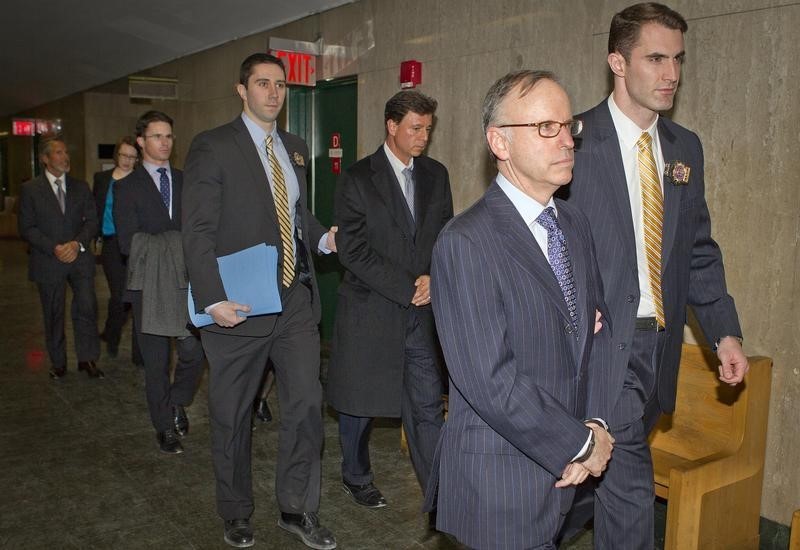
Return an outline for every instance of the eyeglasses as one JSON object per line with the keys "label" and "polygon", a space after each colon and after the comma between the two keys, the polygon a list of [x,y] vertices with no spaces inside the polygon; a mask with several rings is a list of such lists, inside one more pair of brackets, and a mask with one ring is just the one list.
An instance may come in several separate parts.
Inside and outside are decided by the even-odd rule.
{"label": "eyeglasses", "polygon": [[497,125],[498,128],[517,127],[536,127],[540,136],[544,138],[554,138],[559,135],[562,128],[566,126],[572,136],[577,136],[582,130],[583,124],[581,120],[572,120],[564,122],[552,121],[534,122],[530,123],[508,124]]}
{"label": "eyeglasses", "polygon": [[129,160],[134,161],[138,159],[138,155],[129,155],[120,153],[117,157]]}
{"label": "eyeglasses", "polygon": [[152,134],[150,135],[145,135],[144,138],[147,139],[154,139],[158,141],[165,140],[169,141],[173,141],[175,138],[174,134]]}

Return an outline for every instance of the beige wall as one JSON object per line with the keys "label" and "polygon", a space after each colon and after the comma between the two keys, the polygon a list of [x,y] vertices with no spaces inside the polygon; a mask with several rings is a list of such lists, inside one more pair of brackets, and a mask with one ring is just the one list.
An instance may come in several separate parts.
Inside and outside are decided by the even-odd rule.
{"label": "beige wall", "polygon": [[[687,60],[673,119],[698,132],[705,146],[707,195],[714,223],[714,233],[725,254],[729,287],[739,306],[747,354],[771,355],[775,361],[762,515],[788,525],[792,509],[800,508],[800,427],[800,339],[794,334],[800,322],[800,215],[799,155],[795,152],[799,127],[800,44],[795,31],[800,25],[800,4],[765,0],[680,0],[671,4],[689,19],[690,29],[686,36]],[[611,15],[631,2],[622,0],[410,0],[401,3],[384,0],[364,0],[152,69],[148,75],[179,78],[181,100],[163,106],[176,120],[177,143],[174,163],[181,166],[193,134],[231,119],[241,108],[233,90],[240,61],[251,52],[266,49],[269,36],[312,41],[321,36],[327,44],[345,45],[360,51],[359,58],[334,76],[358,74],[359,157],[370,152],[383,140],[382,104],[398,87],[399,62],[408,58],[423,61],[423,90],[441,102],[430,152],[450,168],[456,210],[461,211],[482,194],[491,174],[480,129],[479,105],[490,83],[509,70],[523,67],[548,68],[558,73],[572,96],[575,113],[592,106],[604,97],[609,87],[605,45]],[[109,98],[86,93],[86,167],[90,167],[97,141],[111,141],[130,131],[133,118],[147,107],[127,105],[124,96]]]}

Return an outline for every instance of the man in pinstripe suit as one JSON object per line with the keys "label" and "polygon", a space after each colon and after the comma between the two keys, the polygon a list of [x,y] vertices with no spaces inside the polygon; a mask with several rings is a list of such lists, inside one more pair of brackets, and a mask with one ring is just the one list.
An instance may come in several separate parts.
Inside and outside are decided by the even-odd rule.
{"label": "man in pinstripe suit", "polygon": [[[472,548],[555,549],[554,540],[577,486],[590,475],[600,476],[611,455],[613,440],[600,419],[586,419],[585,400],[590,384],[604,381],[610,339],[609,328],[601,328],[602,291],[587,220],[576,209],[551,196],[572,178],[574,135],[580,131],[580,122],[572,120],[569,99],[551,72],[519,70],[500,79],[490,89],[483,104],[483,125],[492,158],[496,161],[499,174],[480,200],[446,226],[434,248],[432,270],[432,300],[436,321],[451,380],[449,417],[442,431],[438,456],[438,529],[453,535]],[[437,487],[430,483],[426,505],[432,506]]]}
{"label": "man in pinstripe suit", "polygon": [[580,208],[589,220],[595,244],[613,331],[613,359],[608,384],[590,395],[590,414],[603,414],[616,438],[614,459],[596,489],[594,532],[596,549],[652,549],[654,545],[653,518],[654,493],[652,463],[646,438],[662,412],[674,411],[679,360],[687,307],[690,303],[708,341],[714,343],[720,362],[720,380],[731,385],[741,381],[749,365],[741,347],[741,331],[733,300],[727,292],[721,253],[711,234],[709,214],[704,194],[702,145],[695,134],[658,114],[672,108],[685,53],[683,35],[688,25],[680,14],[661,4],[647,3],[632,5],[614,16],[609,34],[608,61],[615,82],[612,96],[581,116],[585,127],[576,151],[574,177],[569,189],[569,204]]}

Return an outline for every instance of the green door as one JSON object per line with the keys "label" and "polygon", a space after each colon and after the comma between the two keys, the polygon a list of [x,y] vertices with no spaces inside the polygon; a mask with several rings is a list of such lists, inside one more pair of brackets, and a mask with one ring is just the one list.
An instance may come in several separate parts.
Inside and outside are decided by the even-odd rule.
{"label": "green door", "polygon": [[[356,161],[357,97],[357,81],[355,77],[318,83],[315,88],[293,87],[289,90],[287,110],[287,129],[305,139],[309,146],[312,162],[308,184],[309,208],[323,225],[330,226],[333,220],[333,204],[337,175],[334,171],[334,160],[330,157],[331,149],[341,149],[341,156],[338,160],[341,171]],[[334,319],[337,288],[342,276],[343,270],[335,254],[324,256],[314,255],[315,264],[320,291],[322,308],[321,335],[322,340],[331,340]]]}

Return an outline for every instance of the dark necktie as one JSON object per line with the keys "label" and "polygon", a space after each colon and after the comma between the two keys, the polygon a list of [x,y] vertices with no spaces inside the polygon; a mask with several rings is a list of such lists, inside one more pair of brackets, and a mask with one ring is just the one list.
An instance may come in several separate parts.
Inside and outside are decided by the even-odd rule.
{"label": "dark necktie", "polygon": [[54,181],[57,187],[57,198],[62,214],[66,213],[65,212],[65,195],[64,188],[62,180],[59,178]]}
{"label": "dark necktie", "polygon": [[411,213],[412,219],[415,219],[414,200],[414,185],[413,170],[407,167],[402,170],[404,178],[403,191],[409,209]]}
{"label": "dark necktie", "polygon": [[570,257],[565,237],[558,223],[553,207],[546,207],[535,221],[548,231],[547,247],[549,262],[564,296],[573,326],[577,331],[577,308],[575,296],[575,286]]}
{"label": "dark necktie", "polygon": [[274,202],[278,219],[283,252],[282,286],[289,287],[295,277],[295,268],[294,245],[291,227],[288,192],[283,171],[273,149],[273,136],[267,135],[265,141],[266,151],[272,177]]}
{"label": "dark necktie", "polygon": [[160,175],[159,183],[162,200],[166,208],[169,210],[170,206],[170,184],[169,179],[167,175],[167,169],[163,167],[157,169]]}

